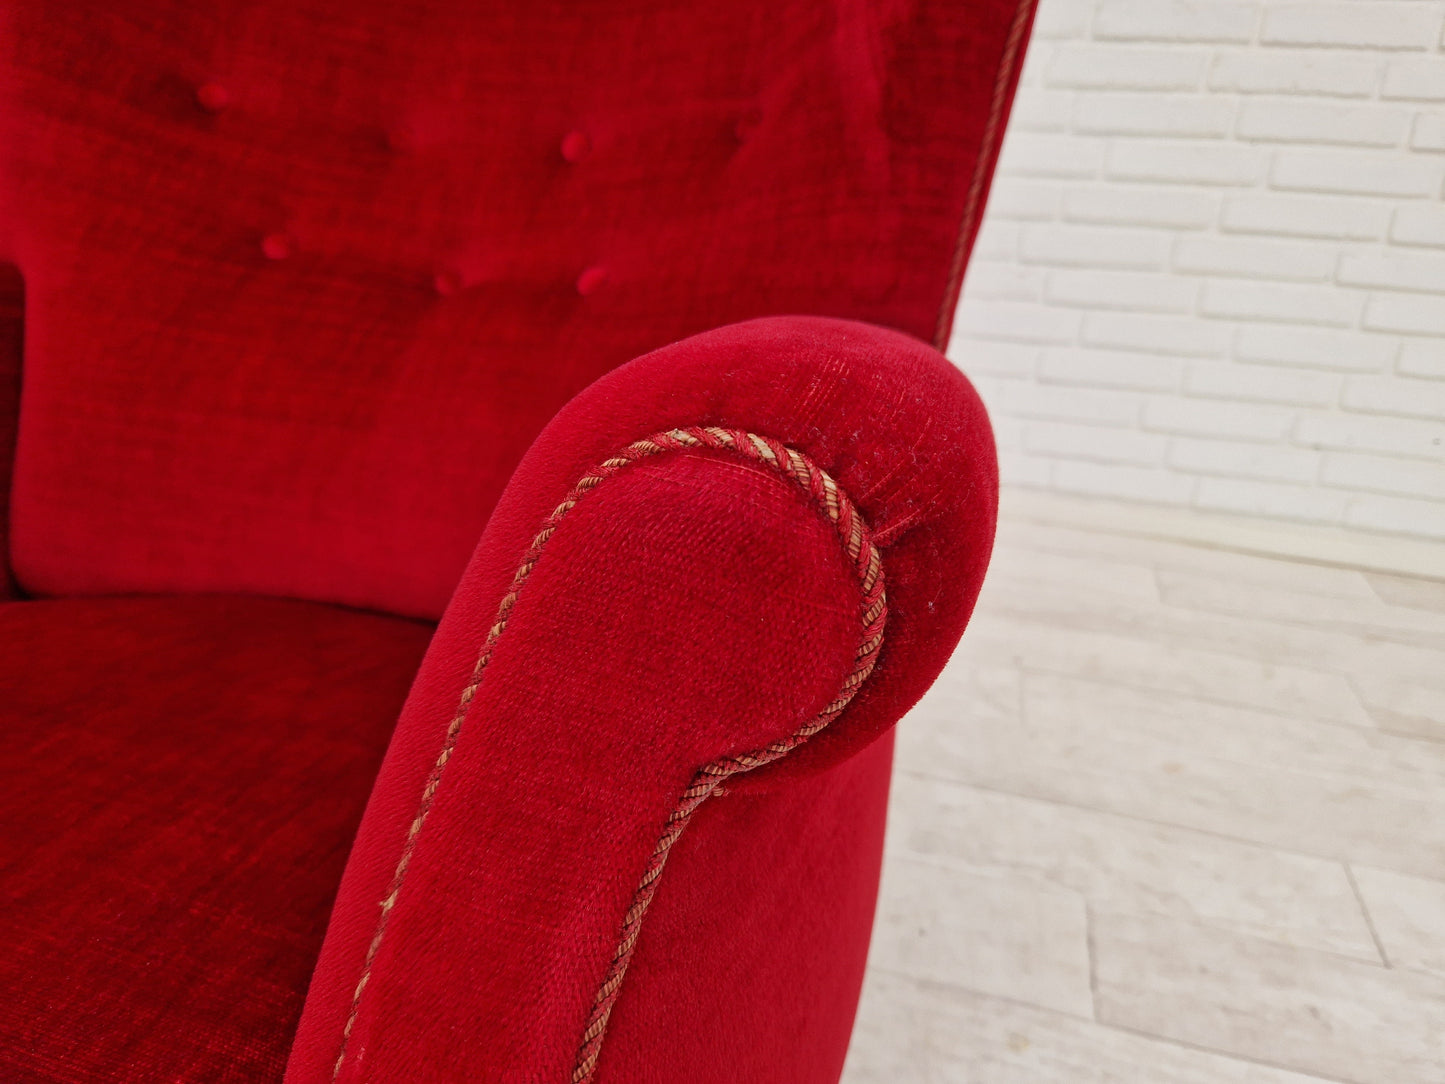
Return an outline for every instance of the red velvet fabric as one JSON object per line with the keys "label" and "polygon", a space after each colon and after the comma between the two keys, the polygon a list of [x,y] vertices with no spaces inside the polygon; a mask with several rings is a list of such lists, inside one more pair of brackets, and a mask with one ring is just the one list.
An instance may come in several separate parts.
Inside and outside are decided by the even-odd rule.
{"label": "red velvet fabric", "polygon": [[0,600],[15,597],[17,590],[9,567],[9,504],[14,452],[18,426],[23,334],[24,300],[23,282],[15,268],[0,264]]}
{"label": "red velvet fabric", "polygon": [[[735,791],[683,836],[700,855],[740,849],[729,862],[685,859],[687,885],[659,893],[641,939],[692,946],[686,961],[649,960],[625,981],[617,1015],[628,1040],[603,1050],[599,1080],[810,1082],[836,1079],[871,923],[887,756],[827,772],[869,746],[924,692],[961,634],[988,562],[997,488],[992,440],[983,408],[962,375],[933,350],[901,334],[841,321],[793,318],[756,321],[683,341],[613,372],[563,409],[528,453],[492,518],[411,692],[351,856],[288,1070],[288,1084],[329,1081],[366,956],[423,790],[501,597],[540,522],[589,468],[651,429],[711,424],[769,434],[812,457],[850,493],[882,543],[890,616],[876,671],[840,720],[782,761],[728,786]],[[698,766],[790,734],[835,695],[858,643],[858,590],[830,524],[791,486],[721,453],[679,453],[637,464],[595,488],[558,528],[522,593],[468,712],[364,988],[339,1080],[569,1079],[585,1022],[639,879],[667,817]],[[718,1059],[730,1036],[751,1046]],[[781,857],[743,874],[770,847]],[[660,1035],[650,1027],[663,1017],[679,1023]],[[849,846],[821,846],[831,830]],[[848,1009],[823,1014],[829,996]]]}
{"label": "red velvet fabric", "polygon": [[345,856],[402,698],[430,635],[428,625],[303,603],[195,595],[168,599],[121,598],[0,603],[0,962],[0,1080],[10,1084],[249,1084],[279,1080]]}
{"label": "red velvet fabric", "polygon": [[863,319],[931,340],[950,306],[956,259],[976,223],[1015,66],[1004,64],[1022,0],[839,0],[650,0],[640,3],[270,0],[9,0],[0,12],[0,253],[20,266],[28,289],[25,402],[12,514],[14,565],[25,588],[42,596],[122,591],[246,591],[321,599],[435,618],[444,607],[492,507],[529,441],[575,393],[630,358],[684,336],[759,315],[798,312]]}
{"label": "red velvet fabric", "polygon": [[[30,797],[12,815],[71,809],[77,828],[13,862],[28,899],[6,981],[36,990],[1,1010],[15,1050],[75,1079],[273,1080],[306,969],[316,968],[287,1069],[288,1084],[330,1081],[361,975],[368,975],[339,1077],[345,1081],[565,1081],[631,898],[668,812],[700,763],[787,735],[835,694],[856,645],[859,589],[818,509],[775,476],[719,453],[678,453],[632,467],[592,493],[555,535],[472,702],[371,969],[363,963],[419,801],[487,628],[533,532],[582,473],[635,440],[666,427],[717,424],[752,430],[805,451],[851,494],[882,542],[891,611],[878,667],[843,717],[805,746],[706,804],[674,851],[618,1002],[597,1078],[609,1084],[830,1082],[842,1060],[872,918],[892,725],[933,679],[961,634],[988,559],[996,491],[989,425],[966,380],[923,341],[945,337],[1014,84],[1033,0],[731,0],[723,4],[314,0],[13,0],[0,6],[0,256],[24,276],[25,358],[8,527],[18,589],[57,601],[3,607],[19,652],[0,666],[33,699],[0,784]],[[318,960],[314,942],[366,781],[426,632],[418,626],[311,606],[203,599],[202,592],[287,596],[444,621],[413,683],[352,850]],[[80,998],[110,970],[126,981],[94,1012]],[[174,601],[80,602],[82,595],[182,594]],[[0,458],[14,418],[0,392]],[[249,957],[246,930],[274,948]]]}

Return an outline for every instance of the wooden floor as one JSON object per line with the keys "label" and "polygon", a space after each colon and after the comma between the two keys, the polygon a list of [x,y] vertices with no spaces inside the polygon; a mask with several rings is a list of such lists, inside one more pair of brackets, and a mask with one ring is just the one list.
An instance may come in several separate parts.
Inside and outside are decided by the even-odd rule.
{"label": "wooden floor", "polygon": [[901,727],[884,886],[845,1084],[985,1084],[1183,1082],[1445,1084],[1445,583],[1299,563],[1076,529],[1005,521],[979,609],[948,671]]}

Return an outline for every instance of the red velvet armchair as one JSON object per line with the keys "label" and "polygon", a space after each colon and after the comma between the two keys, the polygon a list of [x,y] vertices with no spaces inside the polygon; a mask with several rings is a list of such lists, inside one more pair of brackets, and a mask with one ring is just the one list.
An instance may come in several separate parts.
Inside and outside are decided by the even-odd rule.
{"label": "red velvet armchair", "polygon": [[1031,0],[741,0],[721,4],[282,0],[12,0],[0,16],[0,467],[8,497],[0,629],[0,1082],[808,1082],[836,1080],[846,1051],[872,921],[894,724],[934,678],[962,632],[989,557],[997,489],[991,434],[977,396],[941,354],[1027,37]]}

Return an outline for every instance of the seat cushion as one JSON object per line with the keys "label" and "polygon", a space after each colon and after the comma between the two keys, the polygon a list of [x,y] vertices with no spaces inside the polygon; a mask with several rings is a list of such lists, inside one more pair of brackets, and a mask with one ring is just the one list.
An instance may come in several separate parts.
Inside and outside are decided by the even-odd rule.
{"label": "seat cushion", "polygon": [[430,625],[306,603],[223,596],[0,602],[0,1021],[0,1082],[279,1082],[350,844],[400,707],[431,634]]}

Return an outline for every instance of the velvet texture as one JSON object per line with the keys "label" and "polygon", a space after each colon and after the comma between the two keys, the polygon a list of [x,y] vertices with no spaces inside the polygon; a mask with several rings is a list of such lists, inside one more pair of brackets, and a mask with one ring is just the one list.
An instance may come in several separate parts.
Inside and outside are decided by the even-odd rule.
{"label": "velvet texture", "polygon": [[[717,454],[677,454],[636,464],[590,493],[555,533],[519,599],[468,713],[365,985],[339,1080],[456,1080],[463,1066],[493,1081],[568,1080],[586,1019],[638,881],[665,819],[697,768],[722,754],[744,752],[794,731],[835,694],[857,647],[859,594],[831,528],[811,504],[766,472]],[[851,493],[882,545],[890,614],[880,662],[844,717],[784,760],[730,785],[757,835],[738,840],[726,807],[689,829],[687,847],[745,851],[714,867],[691,858],[685,887],[659,893],[642,938],[692,945],[686,961],[641,960],[620,998],[619,1029],[661,1019],[708,1023],[703,1035],[679,1025],[602,1051],[600,1081],[724,1081],[740,1079],[739,1053],[717,1059],[718,1045],[748,1046],[745,1064],[791,1067],[758,1080],[824,1081],[837,1078],[871,921],[887,757],[867,763],[853,786],[816,781],[885,732],[930,684],[962,632],[988,561],[997,492],[992,440],[983,408],[962,375],[933,350],[901,334],[840,321],[784,317],[725,328],[658,351],[610,374],[562,410],[524,458],[486,530],[409,697],[348,866],[288,1072],[288,1084],[330,1080],[370,942],[428,777],[503,593],[539,524],[587,470],[651,429],[711,424],[769,434],[810,456]],[[797,817],[831,817],[853,845],[832,849],[797,831]],[[776,871],[740,875],[765,846],[782,847]],[[848,1007],[819,1022],[829,996]],[[808,936],[775,936],[803,920]],[[740,985],[720,991],[718,975],[733,974]]]}
{"label": "velvet texture", "polygon": [[[822,1084],[836,1079],[852,1024],[876,890],[893,725],[931,682],[962,633],[989,558],[996,492],[992,436],[965,378],[931,347],[945,339],[1016,79],[1033,0],[731,0],[727,4],[287,0],[15,0],[0,7],[0,262],[0,438],[14,594],[45,600],[0,603],[0,675],[22,692],[0,786],[15,826],[0,888],[22,901],[0,983],[23,992],[0,1012],[0,1068],[19,1081],[230,1081],[286,1084],[570,1081],[590,1009],[661,827],[700,764],[787,736],[836,695],[857,647],[860,588],[816,502],[766,470],[720,452],[677,452],[631,466],[590,493],[549,541],[472,700],[458,704],[508,584],[540,523],[584,473],[639,438],[676,426],[718,425],[753,431],[805,452],[851,495],[882,545],[890,611],[879,665],[842,717],[795,752],[708,800],[672,852],[614,1012],[595,1078],[605,1084]],[[464,724],[413,848],[406,841],[453,717]],[[371,964],[366,961],[403,853],[405,874]],[[24,359],[18,415],[13,396],[23,282]],[[425,627],[446,615],[418,670]]]}
{"label": "velvet texture", "polygon": [[255,1082],[279,1080],[345,857],[399,707],[431,632],[424,624],[295,602],[196,596],[165,599],[91,599],[0,603],[0,878],[0,1079],[10,1084],[99,1084],[103,1082]]}
{"label": "velvet texture", "polygon": [[932,340],[946,305],[966,211],[997,145],[984,138],[1012,84],[1003,63],[1020,0],[892,0],[888,3],[750,0],[627,3],[279,0],[10,0],[0,14],[0,254],[21,266],[27,289],[25,405],[12,507],[12,561],[26,590],[42,595],[129,591],[246,591],[327,600],[433,618],[441,613],[501,490],[534,435],[573,395],[616,366],[670,341],[754,316],[798,312],[863,319]]}
{"label": "velvet texture", "polygon": [[0,265],[0,600],[14,597],[17,591],[9,566],[8,532],[9,528],[9,503],[14,453],[18,427],[23,335],[24,295],[23,282],[15,268]]}

